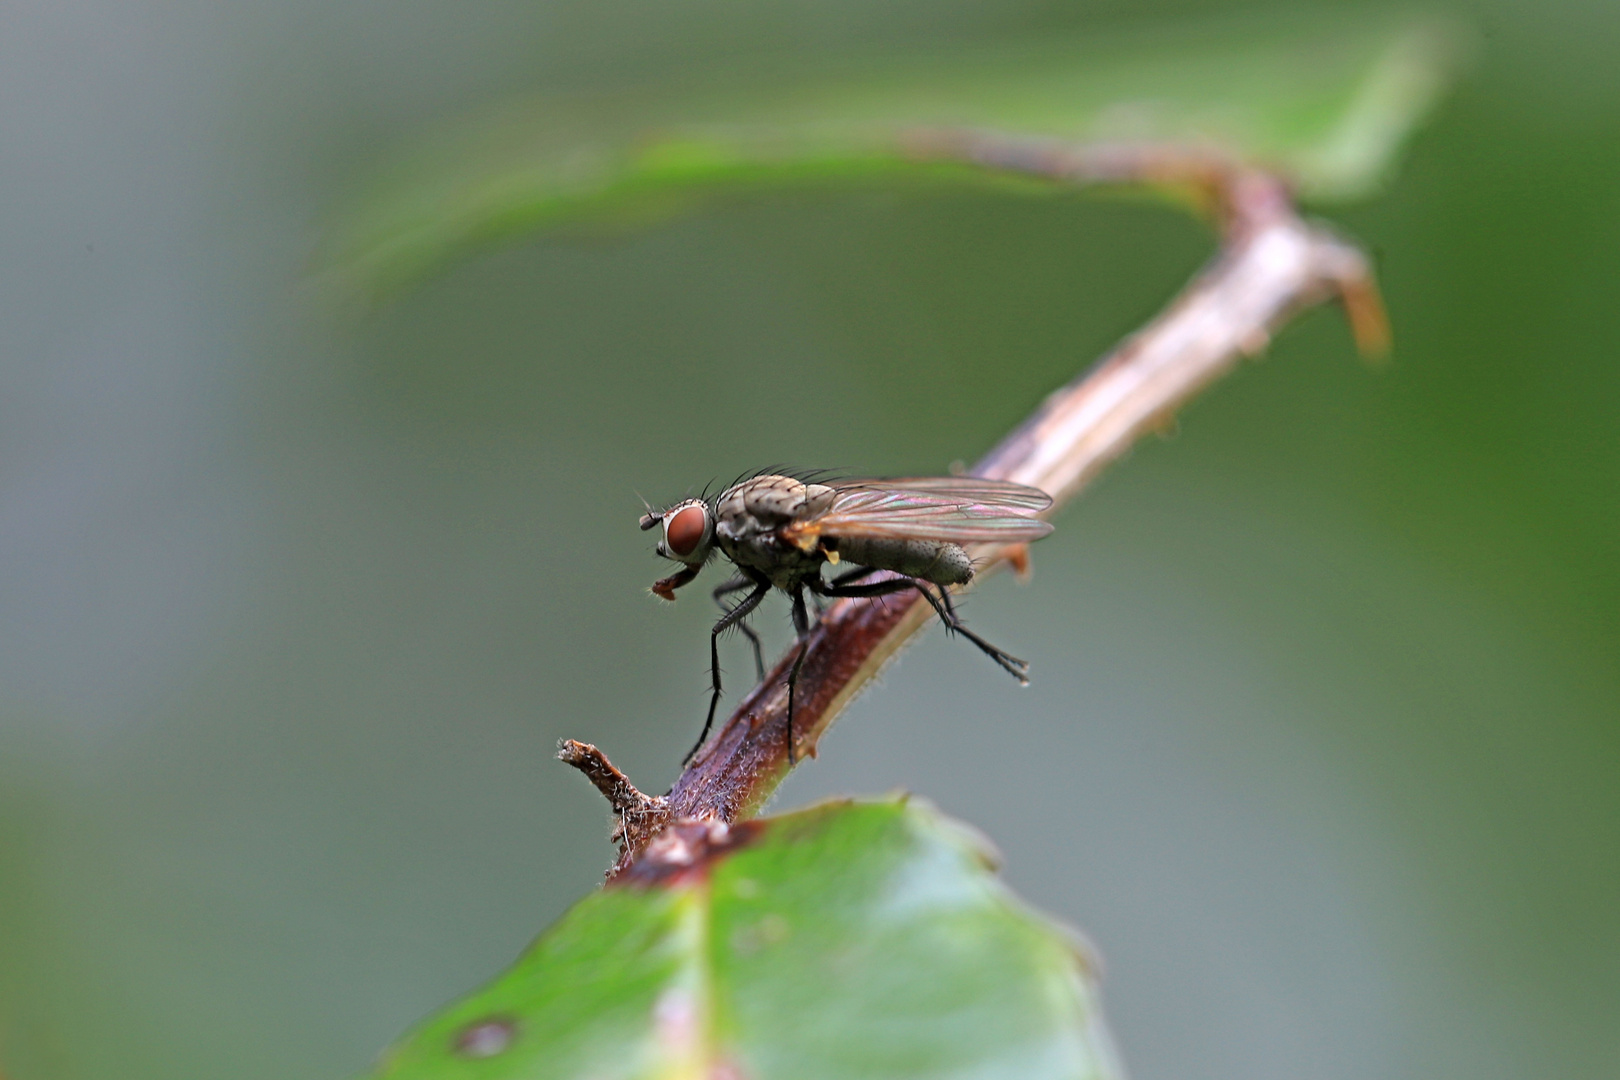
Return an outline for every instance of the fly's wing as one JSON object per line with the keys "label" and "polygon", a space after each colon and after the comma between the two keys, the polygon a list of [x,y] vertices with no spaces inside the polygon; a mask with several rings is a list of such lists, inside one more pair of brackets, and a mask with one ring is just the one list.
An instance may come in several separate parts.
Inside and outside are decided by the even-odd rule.
{"label": "fly's wing", "polygon": [[1035,516],[1052,504],[1049,496],[1036,489],[1008,482],[968,477],[940,477],[841,482],[834,486],[837,492],[826,513],[783,528],[784,538],[807,550],[822,536],[941,541],[956,543],[985,542],[1019,543],[1039,539],[1053,530],[1051,525]]}
{"label": "fly's wing", "polygon": [[1000,507],[1014,510],[1021,509],[1037,514],[1051,506],[1053,499],[1044,491],[1015,482],[966,476],[947,476],[894,479],[873,479],[832,482],[831,486],[841,491],[871,490],[878,491],[909,491],[942,497],[955,502],[972,501],[990,507]]}

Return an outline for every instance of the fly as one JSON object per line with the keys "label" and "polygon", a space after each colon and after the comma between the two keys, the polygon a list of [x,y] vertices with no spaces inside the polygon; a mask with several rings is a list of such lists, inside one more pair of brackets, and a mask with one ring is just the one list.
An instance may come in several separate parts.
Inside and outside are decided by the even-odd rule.
{"label": "fly", "polygon": [[[915,589],[933,608],[949,631],[963,636],[1023,684],[1028,682],[1028,665],[965,628],[954,611],[949,589],[972,581],[975,567],[962,545],[977,542],[1024,543],[1046,536],[1053,527],[1038,517],[1053,501],[1043,491],[1010,482],[966,477],[820,481],[766,473],[743,480],[710,499],[690,499],[641,517],[640,529],[664,528],[656,554],[683,564],[682,569],[652,585],[654,594],[673,602],[676,590],[691,582],[718,550],[739,572],[712,592],[724,613],[711,630],[712,694],[702,734],[682,763],[690,761],[709,735],[722,689],[717,643],[721,634],[735,626],[751,641],[760,679],[765,675],[760,639],[744,621],[775,587],[790,597],[799,650],[788,678],[788,755],[793,761],[793,699],[812,624],[804,597],[874,597]],[[850,564],[831,579],[822,578],[823,564]],[[743,599],[728,607],[726,597],[747,590]],[[876,581],[865,580],[881,570],[893,575]]]}

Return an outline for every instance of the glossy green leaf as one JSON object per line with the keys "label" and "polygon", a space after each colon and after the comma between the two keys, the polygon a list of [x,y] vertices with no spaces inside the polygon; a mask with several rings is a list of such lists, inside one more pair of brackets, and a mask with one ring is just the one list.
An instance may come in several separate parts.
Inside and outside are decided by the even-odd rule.
{"label": "glossy green leaf", "polygon": [[732,846],[663,881],[611,885],[580,902],[493,983],[423,1024],[387,1054],[375,1077],[393,1080],[609,1080],[613,1078],[796,1080],[928,1077],[1107,1080],[1118,1075],[1095,1000],[1089,961],[1079,940],[1026,908],[994,877],[983,841],[918,801],[830,804],[736,827]]}
{"label": "glossy green leaf", "polygon": [[670,213],[701,196],[771,187],[926,183],[989,184],[1024,192],[1054,192],[1059,187],[964,165],[921,161],[906,152],[903,133],[921,128],[962,128],[1079,142],[1155,141],[1216,147],[1281,171],[1310,200],[1337,200],[1365,195],[1387,175],[1400,145],[1436,101],[1460,52],[1456,30],[1436,22],[1297,19],[1159,28],[1130,35],[1061,39],[942,54],[852,58],[811,73],[739,76],[609,96],[526,101],[480,120],[458,123],[455,135],[428,143],[373,191],[337,231],[326,260],[329,281],[372,297],[420,278],[467,251],[575,222],[633,223]]}

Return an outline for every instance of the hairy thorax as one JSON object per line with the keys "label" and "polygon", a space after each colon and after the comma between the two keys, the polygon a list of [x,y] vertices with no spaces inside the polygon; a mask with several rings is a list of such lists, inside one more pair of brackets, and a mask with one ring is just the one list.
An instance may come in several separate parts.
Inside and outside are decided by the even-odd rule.
{"label": "hairy thorax", "polygon": [[796,581],[817,573],[824,557],[819,550],[804,551],[780,538],[778,530],[787,525],[825,513],[836,495],[834,488],[777,475],[763,475],[744,482],[729,490],[716,506],[715,537],[724,554],[739,566],[764,573],[776,586],[787,589]]}

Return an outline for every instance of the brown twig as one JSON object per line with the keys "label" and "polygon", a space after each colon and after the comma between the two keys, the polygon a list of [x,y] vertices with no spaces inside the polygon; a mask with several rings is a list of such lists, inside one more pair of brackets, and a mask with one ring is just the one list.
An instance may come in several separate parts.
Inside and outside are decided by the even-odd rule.
{"label": "brown twig", "polygon": [[645,795],[593,745],[569,739],[559,741],[557,756],[559,760],[580,770],[608,800],[619,821],[612,838],[621,845],[621,853],[642,850],[650,839],[664,828],[670,817],[667,799]]}
{"label": "brown twig", "polygon": [[[907,138],[905,148],[915,156],[975,162],[988,168],[1026,172],[1067,183],[1144,184],[1182,188],[1212,213],[1223,234],[1219,252],[1162,313],[1082,376],[1061,388],[971,470],[976,475],[1020,482],[1049,492],[1059,508],[1143,434],[1164,427],[1180,406],[1239,361],[1265,350],[1275,330],[1302,309],[1336,297],[1344,304],[1357,344],[1369,355],[1380,355],[1388,344],[1388,326],[1367,261],[1357,249],[1297,213],[1284,183],[1268,173],[1234,164],[1211,151],[1160,146],[1074,147],[1053,142],[957,132],[917,132]],[[756,811],[787,773],[785,680],[792,652],[774,667],[689,765],[651,818],[639,802],[621,812],[624,849],[610,877],[630,865],[658,827],[670,821],[715,820],[731,823]],[[932,612],[916,596],[842,601],[829,608],[811,632],[796,697],[793,735],[801,754],[814,755],[817,743],[834,719]],[[597,760],[586,770],[612,801],[628,782],[590,747]],[[1016,551],[983,545],[971,553],[982,572],[1014,558]],[[611,769],[609,787],[596,777]]]}

